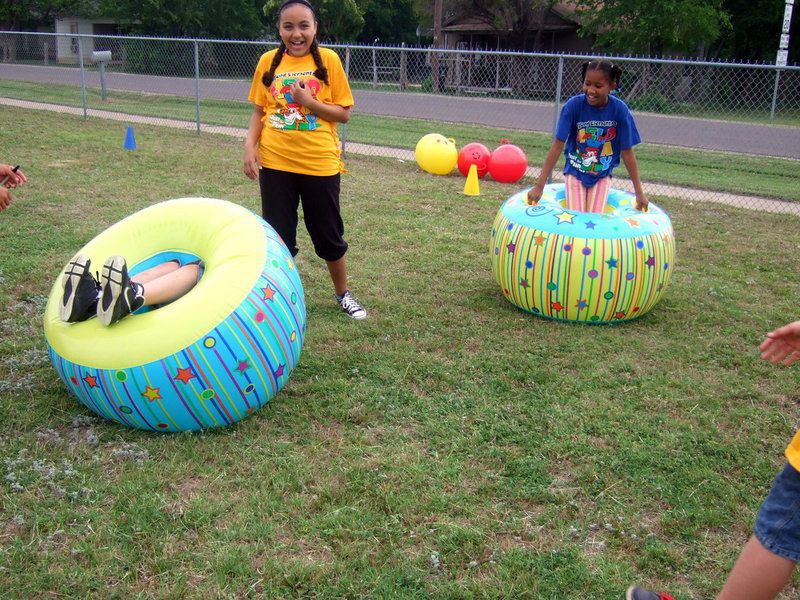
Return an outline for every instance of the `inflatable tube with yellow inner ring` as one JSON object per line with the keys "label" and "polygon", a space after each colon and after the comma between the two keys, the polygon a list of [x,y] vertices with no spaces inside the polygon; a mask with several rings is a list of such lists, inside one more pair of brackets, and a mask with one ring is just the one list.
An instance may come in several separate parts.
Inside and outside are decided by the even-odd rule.
{"label": "inflatable tube with yellow inner ring", "polygon": [[92,270],[99,270],[107,257],[118,253],[127,259],[131,274],[178,255],[201,258],[206,265],[202,278],[188,294],[161,308],[136,313],[106,328],[95,317],[80,323],[66,324],[59,319],[59,305],[62,295],[61,273],[53,285],[45,312],[44,325],[51,361],[64,383],[91,411],[127,426],[156,431],[185,431],[228,425],[244,418],[268,402],[285,383],[299,359],[305,333],[306,314],[302,284],[289,251],[275,231],[257,215],[233,203],[209,198],[185,198],[159,203],[134,214],[101,233],[80,250],[92,260]]}
{"label": "inflatable tube with yellow inner ring", "polygon": [[661,298],[669,282],[674,262],[675,240],[669,216],[657,205],[650,202],[648,212],[635,211],[634,205],[635,195],[611,188],[605,213],[585,213],[566,209],[564,184],[547,185],[538,206],[529,206],[526,201],[528,188],[519,192],[502,204],[493,224],[490,247],[493,274],[505,297],[517,307],[540,316],[559,320],[598,323],[626,321],[646,314]]}

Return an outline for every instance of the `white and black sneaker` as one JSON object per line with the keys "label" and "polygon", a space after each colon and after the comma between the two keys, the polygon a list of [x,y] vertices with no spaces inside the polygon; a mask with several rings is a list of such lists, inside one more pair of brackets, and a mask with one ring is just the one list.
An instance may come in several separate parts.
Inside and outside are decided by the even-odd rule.
{"label": "white and black sneaker", "polygon": [[349,291],[347,291],[341,296],[335,296],[343,311],[349,316],[354,319],[364,319],[367,315],[367,313],[363,306],[351,295]]}
{"label": "white and black sneaker", "polygon": [[86,255],[78,254],[69,262],[63,274],[62,281],[63,294],[59,308],[59,315],[62,321],[73,323],[83,321],[95,315],[98,302],[100,285],[95,277],[90,272],[91,261]]}
{"label": "white and black sneaker", "polygon": [[101,289],[100,298],[97,308],[97,317],[106,326],[111,325],[140,308],[144,303],[144,285],[131,281],[129,276],[126,261],[122,256],[112,256],[107,259],[103,267],[101,278]]}

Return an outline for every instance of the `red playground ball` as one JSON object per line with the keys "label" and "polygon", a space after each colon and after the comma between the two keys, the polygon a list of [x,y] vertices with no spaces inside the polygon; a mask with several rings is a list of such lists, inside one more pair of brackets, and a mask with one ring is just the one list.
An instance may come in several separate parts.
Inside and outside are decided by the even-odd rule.
{"label": "red playground ball", "polygon": [[508,139],[504,139],[492,154],[489,160],[489,172],[496,181],[503,183],[513,183],[518,181],[524,175],[528,165],[526,154],[522,149],[515,145],[510,143]]}
{"label": "red playground ball", "polygon": [[491,156],[491,151],[484,145],[476,142],[465,145],[458,154],[457,166],[459,170],[464,176],[468,176],[470,165],[476,164],[478,178],[483,178],[489,171],[489,163]]}

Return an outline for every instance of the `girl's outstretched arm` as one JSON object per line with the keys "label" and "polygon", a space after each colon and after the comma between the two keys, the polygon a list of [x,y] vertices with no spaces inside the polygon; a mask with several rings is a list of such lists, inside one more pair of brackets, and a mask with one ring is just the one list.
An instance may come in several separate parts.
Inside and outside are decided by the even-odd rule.
{"label": "girl's outstretched arm", "polygon": [[639,174],[638,165],[633,148],[629,148],[621,151],[621,157],[628,172],[630,178],[633,183],[636,197],[635,206],[636,210],[647,212],[649,201],[643,189]]}
{"label": "girl's outstretched arm", "polygon": [[565,141],[554,138],[550,148],[547,154],[538,178],[532,189],[528,191],[527,198],[528,205],[537,205],[541,197],[544,188],[557,161],[563,152]]}
{"label": "girl's outstretched arm", "polygon": [[787,366],[799,360],[800,360],[800,321],[796,321],[777,329],[767,335],[767,339],[758,347],[762,351],[761,358],[768,360],[773,364],[780,363]]}

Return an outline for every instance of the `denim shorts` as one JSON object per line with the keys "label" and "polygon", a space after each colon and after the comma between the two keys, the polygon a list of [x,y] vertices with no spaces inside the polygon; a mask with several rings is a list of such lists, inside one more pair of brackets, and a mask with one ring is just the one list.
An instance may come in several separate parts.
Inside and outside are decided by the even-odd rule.
{"label": "denim shorts", "polygon": [[757,515],[753,533],[765,548],[777,555],[796,562],[800,562],[800,472],[787,463],[782,472],[778,474],[767,497],[764,501]]}

